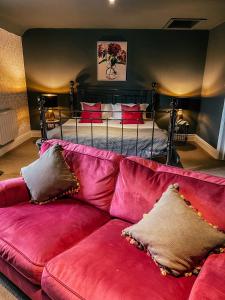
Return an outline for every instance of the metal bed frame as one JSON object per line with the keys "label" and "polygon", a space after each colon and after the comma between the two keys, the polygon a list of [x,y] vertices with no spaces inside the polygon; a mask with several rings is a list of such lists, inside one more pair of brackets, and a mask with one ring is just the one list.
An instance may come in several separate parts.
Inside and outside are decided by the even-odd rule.
{"label": "metal bed frame", "polygon": [[[78,121],[81,117],[82,110],[81,109],[81,102],[100,102],[104,104],[110,103],[114,104],[119,103],[128,103],[128,101],[135,104],[142,103],[149,103],[149,111],[145,111],[148,117],[153,123],[153,126],[151,136],[151,146],[150,153],[151,151],[150,159],[156,159],[158,158],[153,156],[154,143],[156,107],[158,95],[157,90],[157,83],[152,83],[152,90],[131,90],[116,88],[95,86],[89,87],[76,85],[76,89],[74,81],[70,81],[70,91],[69,95],[70,103],[70,109],[54,108],[54,112],[58,114],[60,134],[60,139],[64,139],[62,126],[65,121],[72,118],[75,119],[75,135],[76,143],[79,143],[79,138]],[[179,165],[179,158],[176,152],[174,142],[174,136],[177,110],[176,112],[177,101],[174,97],[171,100],[171,109],[166,113],[170,113],[170,120],[168,130],[167,152],[165,164],[170,165]],[[47,110],[45,106],[45,100],[42,96],[38,98],[38,102],[40,115],[41,143],[47,140],[47,129],[49,122],[47,122],[45,114]],[[106,147],[108,150],[109,128],[108,118],[102,118],[100,119],[106,121]],[[124,126],[122,121],[121,124],[121,147],[120,152],[123,153],[124,133]],[[94,142],[93,127],[93,119],[90,119],[91,135],[91,145],[93,146]],[[139,126],[137,123],[136,132],[136,154],[137,156],[139,136]],[[105,113],[109,111],[101,111]],[[120,121],[123,119],[116,119]]]}

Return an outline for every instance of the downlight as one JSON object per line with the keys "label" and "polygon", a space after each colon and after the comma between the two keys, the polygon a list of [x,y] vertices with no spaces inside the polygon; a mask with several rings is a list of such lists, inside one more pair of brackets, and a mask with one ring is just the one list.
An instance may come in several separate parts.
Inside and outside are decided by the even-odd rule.
{"label": "downlight", "polygon": [[116,1],[114,0],[108,0],[110,5],[114,5]]}

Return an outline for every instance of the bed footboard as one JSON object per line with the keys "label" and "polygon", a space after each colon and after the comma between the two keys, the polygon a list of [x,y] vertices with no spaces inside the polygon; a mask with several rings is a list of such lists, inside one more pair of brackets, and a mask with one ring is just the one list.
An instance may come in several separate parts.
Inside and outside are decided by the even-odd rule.
{"label": "bed footboard", "polygon": [[[115,137],[111,138],[109,135],[109,118],[105,118],[101,117],[101,121],[105,122],[105,133],[104,142],[94,135],[95,125],[95,119],[90,119],[90,137],[88,140],[89,145],[95,146],[97,140],[98,142],[98,147],[119,152],[123,154],[125,148],[129,148],[133,150],[127,155],[135,155],[142,156],[145,158],[157,160],[157,149],[160,140],[159,136],[159,132],[155,127],[155,122],[156,100],[158,95],[156,89],[156,84],[154,83],[151,91],[142,90],[138,91],[132,90],[132,96],[129,96],[129,93],[125,94],[116,89],[111,90],[110,98],[113,103],[120,101],[120,96],[130,100],[137,104],[143,101],[149,104],[150,110],[147,112],[152,122],[151,132],[148,132],[147,138],[144,138],[137,119],[136,127],[132,132],[128,134],[122,118],[115,119],[121,124],[120,133],[120,137],[115,130]],[[74,138],[72,142],[79,143],[86,143],[79,136],[79,121],[83,111],[79,109],[80,102],[89,99],[97,99],[103,103],[103,98],[99,98],[98,93],[95,97],[87,98],[86,91],[82,89],[77,92],[78,96],[77,99],[74,95],[74,82],[70,82],[70,110],[66,112],[69,113],[69,119],[74,120]],[[166,136],[165,146],[165,150],[163,154],[164,161],[160,161],[169,165],[180,165],[180,160],[178,155],[177,155],[174,143],[174,134],[176,118],[176,112],[177,102],[174,97],[171,102],[171,108],[168,112],[170,115],[170,119],[168,131],[168,139]],[[48,123],[45,116],[47,111],[44,97],[38,97],[38,101],[40,116],[41,139],[38,143],[39,145],[48,139],[48,130],[49,120]],[[63,125],[66,119],[62,109],[57,108],[53,110],[57,112],[59,131],[59,136],[55,137],[56,138],[64,139]],[[148,155],[142,155],[146,150],[142,151],[142,145],[143,149],[147,149]],[[98,111],[96,112],[107,113],[110,111],[105,110]],[[162,154],[158,155],[158,160],[161,160]],[[111,149],[110,145],[113,144],[115,149]],[[116,111],[116,113],[122,114],[122,111]],[[92,112],[87,110],[86,110],[86,112]],[[104,92],[101,92],[105,96]],[[120,145],[118,148],[118,142]],[[80,97],[83,95],[84,98]]]}

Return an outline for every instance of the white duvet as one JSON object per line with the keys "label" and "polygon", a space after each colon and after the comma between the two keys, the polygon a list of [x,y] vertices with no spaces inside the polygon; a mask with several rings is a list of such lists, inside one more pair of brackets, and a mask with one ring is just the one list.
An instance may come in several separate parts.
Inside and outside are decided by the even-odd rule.
{"label": "white duvet", "polygon": [[[122,123],[121,125],[119,120],[108,119],[108,127],[111,128],[122,128]],[[144,123],[145,124],[138,124],[138,128],[141,129],[152,129],[153,127],[153,121],[149,120],[145,120]],[[76,119],[74,118],[72,119],[70,119],[63,124],[62,127],[67,129],[76,127]],[[106,127],[107,125],[107,121],[105,120],[104,119],[103,123],[93,123],[93,126],[100,127]],[[137,128],[137,124],[125,124],[124,123],[123,128],[135,129]],[[79,120],[81,119],[77,119],[77,126],[80,127],[89,127],[92,125],[89,123],[79,123]],[[155,128],[158,129],[159,129],[156,123],[155,124]]]}

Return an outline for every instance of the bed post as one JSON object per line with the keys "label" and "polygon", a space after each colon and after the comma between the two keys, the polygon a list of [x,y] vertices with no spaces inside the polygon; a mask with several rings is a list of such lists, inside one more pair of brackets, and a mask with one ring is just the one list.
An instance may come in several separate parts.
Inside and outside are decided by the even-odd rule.
{"label": "bed post", "polygon": [[168,135],[167,152],[167,159],[166,164],[169,165],[176,165],[176,159],[174,156],[175,151],[174,146],[174,137],[175,127],[177,115],[176,106],[177,108],[177,100],[176,98],[172,98],[172,100],[170,104],[171,108],[170,113],[170,118],[168,131]]}
{"label": "bed post", "polygon": [[45,142],[43,141],[47,140],[46,120],[45,115],[45,108],[44,103],[45,105],[45,100],[43,96],[39,96],[37,99],[38,101],[40,117],[40,121],[41,137],[41,142]]}
{"label": "bed post", "polygon": [[72,117],[75,117],[74,109],[75,107],[74,108],[75,104],[74,106],[75,102],[75,95],[74,91],[75,93],[74,87],[75,83],[74,81],[70,81],[70,91],[69,95],[70,101],[70,108]]}
{"label": "bed post", "polygon": [[152,118],[153,124],[152,132],[151,143],[151,148],[150,159],[152,159],[153,153],[154,142],[155,126],[155,110],[156,102],[157,84],[156,82],[152,82],[152,86],[151,101]]}

